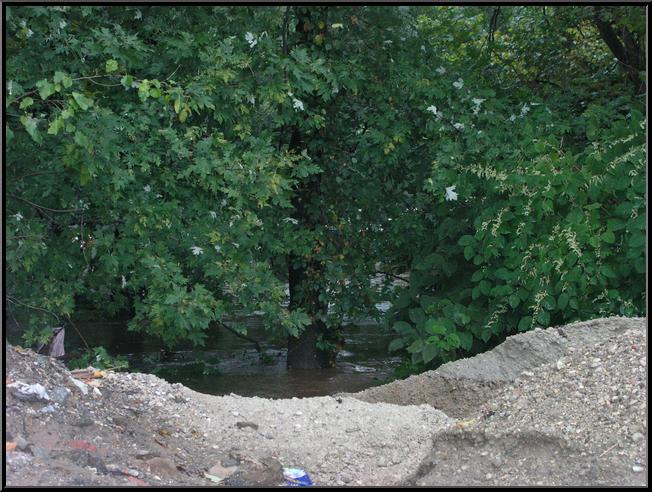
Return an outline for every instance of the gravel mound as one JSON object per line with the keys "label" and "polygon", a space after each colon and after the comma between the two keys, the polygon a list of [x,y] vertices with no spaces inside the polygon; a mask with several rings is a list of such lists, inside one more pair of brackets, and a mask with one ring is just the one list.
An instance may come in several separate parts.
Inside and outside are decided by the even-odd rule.
{"label": "gravel mound", "polygon": [[[547,330],[559,332],[567,341],[563,353],[558,359],[523,372],[478,409],[473,418],[458,422],[455,428],[438,434],[433,441],[433,450],[411,482],[417,485],[560,485],[571,486],[594,485],[647,485],[647,405],[645,320],[612,318]],[[556,342],[549,353],[557,352],[559,346]],[[490,361],[489,353],[483,356],[485,362]],[[466,361],[464,369],[473,365]],[[496,360],[504,360],[502,353]],[[537,336],[536,331],[526,335]]]}
{"label": "gravel mound", "polygon": [[270,399],[204,395],[148,374],[110,373],[80,384],[58,361],[9,345],[5,351],[8,389],[5,409],[6,477],[7,485],[192,485],[271,486],[283,484],[282,467],[300,467],[307,471],[316,485],[645,485],[647,481],[646,354],[645,319],[608,318],[516,335],[490,352],[443,366],[437,370],[356,394],[296,399]]}

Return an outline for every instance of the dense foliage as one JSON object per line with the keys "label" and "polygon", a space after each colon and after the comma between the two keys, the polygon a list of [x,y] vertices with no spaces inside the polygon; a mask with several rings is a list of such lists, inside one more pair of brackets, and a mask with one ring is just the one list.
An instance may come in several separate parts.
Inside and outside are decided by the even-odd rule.
{"label": "dense foliage", "polygon": [[[642,315],[645,308],[645,191],[644,10],[635,7],[42,7],[6,7],[6,279],[5,308],[31,344],[48,338],[50,329],[86,306],[109,316],[129,314],[132,328],[159,337],[171,346],[184,339],[201,345],[208,330],[239,314],[261,313],[268,328],[327,355],[334,353],[345,317],[382,316],[375,304],[388,299],[394,303],[385,320],[397,337],[388,348],[406,353],[408,370],[416,371],[485,349],[517,331],[610,314]],[[392,276],[409,271],[409,287],[391,289]],[[381,289],[369,282],[376,273],[385,273]]]}

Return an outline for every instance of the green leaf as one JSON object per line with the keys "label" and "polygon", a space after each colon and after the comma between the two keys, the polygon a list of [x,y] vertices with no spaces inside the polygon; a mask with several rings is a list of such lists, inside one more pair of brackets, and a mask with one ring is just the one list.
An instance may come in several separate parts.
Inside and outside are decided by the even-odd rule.
{"label": "green leaf", "polygon": [[423,323],[425,320],[425,314],[422,308],[413,308],[409,310],[409,317],[412,322],[418,325],[419,324]]}
{"label": "green leaf", "polygon": [[458,240],[458,244],[461,246],[467,246],[475,244],[475,240],[473,236],[469,235],[464,235]]}
{"label": "green leaf", "polygon": [[525,331],[529,330],[532,322],[532,317],[530,316],[526,316],[521,319],[518,325],[518,331]]}
{"label": "green leaf", "polygon": [[37,127],[39,120],[36,119],[29,116],[24,115],[20,117],[21,124],[22,123],[26,130],[33,140],[38,143],[42,143],[42,137],[39,132]]}
{"label": "green leaf", "polygon": [[417,339],[409,346],[408,346],[406,350],[410,353],[412,353],[421,352],[423,348],[424,344],[423,340],[419,339]]}
{"label": "green leaf", "polygon": [[31,97],[25,97],[21,102],[19,106],[19,109],[24,109],[32,105],[34,101]]}
{"label": "green leaf", "polygon": [[82,94],[73,91],[72,95],[74,99],[82,110],[86,110],[93,105],[93,100],[89,98]]}
{"label": "green leaf", "polygon": [[411,335],[415,333],[413,327],[408,323],[404,321],[398,321],[393,324],[393,328],[397,333],[405,336],[406,335]]}
{"label": "green leaf", "polygon": [[612,268],[608,265],[602,265],[600,271],[602,275],[608,278],[615,278],[618,276],[617,275]]}
{"label": "green leaf", "polygon": [[457,332],[460,342],[460,346],[465,350],[470,351],[472,347],[473,343],[473,336],[471,333],[467,332]]}
{"label": "green leaf", "polygon": [[563,310],[567,307],[569,300],[569,296],[565,293],[561,293],[559,296],[557,303],[557,307],[561,310]]}
{"label": "green leaf", "polygon": [[392,340],[388,346],[388,352],[393,352],[402,348],[405,346],[405,342],[403,338],[398,338],[393,340]]}
{"label": "green leaf", "polygon": [[471,260],[473,257],[475,253],[474,254],[474,249],[469,245],[464,248],[464,256],[466,260]]}
{"label": "green leaf", "polygon": [[57,135],[59,131],[59,130],[63,128],[65,123],[64,122],[63,118],[59,117],[52,121],[49,126],[48,129],[47,133],[53,135]]}
{"label": "green leaf", "polygon": [[611,244],[615,242],[615,236],[613,232],[609,230],[608,230],[602,234],[601,237],[603,241],[609,244]]}
{"label": "green leaf", "polygon": [[538,315],[537,317],[537,321],[543,326],[548,326],[548,325],[550,321],[550,316],[549,312],[545,311],[541,311]]}
{"label": "green leaf", "polygon": [[44,100],[48,98],[52,94],[55,92],[55,86],[46,79],[42,79],[35,84],[38,90],[39,96]]}
{"label": "green leaf", "polygon": [[447,331],[446,327],[442,324],[438,322],[438,320],[430,318],[426,321],[425,326],[425,331],[432,334],[439,335],[446,335]]}
{"label": "green leaf", "polygon": [[423,359],[425,363],[429,362],[433,359],[439,354],[440,350],[435,343],[427,343],[423,349]]}
{"label": "green leaf", "polygon": [[110,73],[118,70],[118,64],[117,60],[113,59],[108,59],[110,60],[107,60],[105,65],[106,71]]}
{"label": "green leaf", "polygon": [[56,71],[54,77],[53,81],[54,79],[55,84],[63,84],[64,88],[69,88],[72,84],[73,82],[71,78],[65,73],[60,71]]}
{"label": "green leaf", "polygon": [[517,308],[520,303],[520,298],[518,295],[514,294],[512,294],[509,298],[509,302],[510,306],[514,309]]}
{"label": "green leaf", "polygon": [[133,76],[129,75],[125,75],[120,79],[120,83],[126,88],[129,89],[132,87],[133,81]]}

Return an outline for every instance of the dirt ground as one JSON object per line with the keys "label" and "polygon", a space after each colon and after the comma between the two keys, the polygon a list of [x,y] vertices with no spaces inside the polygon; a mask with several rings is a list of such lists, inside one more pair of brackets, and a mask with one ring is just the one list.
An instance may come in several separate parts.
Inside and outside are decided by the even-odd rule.
{"label": "dirt ground", "polygon": [[205,395],[147,374],[90,372],[73,376],[60,362],[19,347],[5,346],[5,485],[57,486],[130,485],[200,485],[207,486],[284,485],[283,467],[304,468],[316,485],[415,485],[420,486],[475,485],[647,485],[647,368],[646,319],[612,317],[515,335],[490,352],[444,365],[437,370],[357,393],[310,398],[274,399]]}

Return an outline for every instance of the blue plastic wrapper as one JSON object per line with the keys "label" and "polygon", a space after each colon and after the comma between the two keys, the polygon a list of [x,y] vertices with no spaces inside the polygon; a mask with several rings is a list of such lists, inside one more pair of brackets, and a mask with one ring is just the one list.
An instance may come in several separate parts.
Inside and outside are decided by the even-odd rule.
{"label": "blue plastic wrapper", "polygon": [[283,474],[285,479],[288,486],[297,486],[301,487],[306,486],[310,486],[314,485],[309,476],[305,471],[299,468],[283,468]]}

